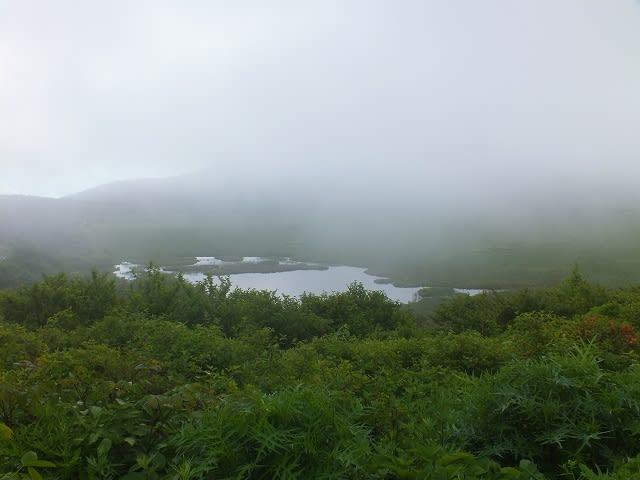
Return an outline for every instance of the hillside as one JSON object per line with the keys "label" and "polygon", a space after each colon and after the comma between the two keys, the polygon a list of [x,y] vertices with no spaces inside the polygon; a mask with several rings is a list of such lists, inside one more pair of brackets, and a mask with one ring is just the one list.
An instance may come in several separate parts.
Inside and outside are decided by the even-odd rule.
{"label": "hillside", "polygon": [[262,183],[254,178],[217,183],[213,173],[160,179],[146,179],[107,184],[60,199],[23,196],[0,196],[0,246],[7,252],[4,266],[11,262],[31,272],[35,266],[23,263],[11,251],[26,246],[75,269],[96,266],[105,269],[125,259],[139,263],[179,264],[199,255],[242,256],[248,255],[293,257],[326,263],[358,265],[403,284],[491,288],[508,288],[551,284],[561,279],[576,261],[593,279],[612,285],[640,281],[640,211],[631,197],[582,203],[570,202],[495,206],[491,214],[483,214],[481,207],[456,208],[425,200],[412,202],[409,196],[389,199],[357,185],[336,185],[335,189],[304,188],[304,184]]}

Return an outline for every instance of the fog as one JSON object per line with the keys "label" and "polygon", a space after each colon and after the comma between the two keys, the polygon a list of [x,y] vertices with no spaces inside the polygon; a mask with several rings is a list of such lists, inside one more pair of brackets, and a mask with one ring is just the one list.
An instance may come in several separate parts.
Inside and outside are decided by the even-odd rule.
{"label": "fog", "polygon": [[[451,260],[478,266],[499,249],[519,248],[532,258],[563,264],[606,248],[626,252],[637,238],[629,232],[639,217],[640,145],[640,4],[634,0],[470,0],[207,2],[202,1],[16,2],[0,0],[0,193],[61,198],[57,203],[9,201],[0,206],[3,224],[0,245],[17,238],[111,261],[128,252],[143,260],[172,251],[175,255],[283,255],[377,267],[383,274],[402,265],[403,279],[425,278],[410,271],[417,259],[431,262],[419,272],[454,269]],[[482,262],[464,256],[482,251]]]}
{"label": "fog", "polygon": [[171,176],[207,169],[219,178],[268,178],[278,182],[304,182],[316,185],[357,184],[421,199],[424,192],[437,193],[437,198],[507,200],[526,195],[553,196],[559,188],[584,192],[598,184],[598,193],[615,193],[640,179],[640,138],[637,134],[640,117],[640,5],[634,0],[543,0],[515,2],[504,0],[398,1],[202,2],[92,2],[0,1],[0,192],[60,197],[117,179]]}

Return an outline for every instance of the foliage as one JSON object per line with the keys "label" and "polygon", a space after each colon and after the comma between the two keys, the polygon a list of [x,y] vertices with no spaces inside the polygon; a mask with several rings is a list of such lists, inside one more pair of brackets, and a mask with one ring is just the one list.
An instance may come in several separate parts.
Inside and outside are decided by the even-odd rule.
{"label": "foliage", "polygon": [[96,272],[85,278],[63,274],[48,276],[30,286],[0,292],[0,478],[110,478],[185,479],[189,478],[514,479],[572,478],[577,479],[636,478],[640,461],[640,373],[636,343],[640,297],[637,287],[611,291],[589,284],[576,272],[558,287],[514,292],[489,292],[473,297],[455,294],[432,315],[438,328],[417,328],[414,313],[384,296],[353,283],[345,292],[290,298],[267,291],[234,289],[228,279],[208,277],[194,286],[181,277],[172,278],[152,264],[126,288],[118,288],[108,276]]}
{"label": "foliage", "polygon": [[230,478],[351,478],[361,470],[371,448],[366,429],[358,423],[362,413],[362,407],[347,395],[340,395],[318,388],[290,388],[274,394],[239,398],[227,398],[219,408],[204,411],[182,427],[172,440],[179,457],[192,459],[194,478],[209,478],[213,475]]}
{"label": "foliage", "polygon": [[625,353],[636,349],[638,345],[638,334],[635,328],[625,322],[598,316],[588,316],[587,318],[581,319],[577,325],[577,335],[584,340],[594,339],[608,350],[614,353]]}
{"label": "foliage", "polygon": [[[547,312],[534,311],[520,314],[516,317],[506,331],[506,336],[512,344],[515,355],[520,358],[536,358],[548,353],[569,351],[572,346],[578,338],[575,325],[563,317]],[[579,337],[588,342],[592,337]]]}
{"label": "foliage", "polygon": [[426,354],[426,358],[431,364],[446,367],[451,369],[465,372],[472,375],[478,375],[484,372],[497,370],[515,356],[511,343],[499,337],[484,337],[474,331],[470,331],[457,334],[441,334],[435,337]]}
{"label": "foliage", "polygon": [[330,319],[334,327],[346,326],[351,334],[361,336],[371,333],[376,330],[392,330],[411,323],[411,315],[396,302],[390,301],[383,292],[366,290],[362,284],[355,282],[348,286],[345,292],[318,295],[312,294],[304,294],[301,298],[302,309],[312,312],[321,318]]}
{"label": "foliage", "polygon": [[516,361],[504,367],[494,376],[485,376],[473,384],[468,393],[469,416],[465,428],[472,432],[470,444],[481,453],[515,460],[532,459],[547,473],[558,473],[558,467],[572,460],[578,460],[590,467],[606,469],[612,466],[615,460],[638,451],[640,438],[636,429],[637,400],[632,396],[640,384],[640,377],[636,368],[624,371],[624,384],[620,375],[604,372],[599,363],[598,353],[593,344],[576,345],[567,355],[555,354],[541,359]]}

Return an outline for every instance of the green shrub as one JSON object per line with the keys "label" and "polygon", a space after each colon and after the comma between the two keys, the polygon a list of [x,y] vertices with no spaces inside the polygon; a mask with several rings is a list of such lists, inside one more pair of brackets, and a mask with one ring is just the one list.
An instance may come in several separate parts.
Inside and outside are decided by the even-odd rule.
{"label": "green shrub", "polygon": [[483,372],[496,370],[514,357],[513,349],[510,342],[501,337],[484,337],[476,331],[469,331],[458,334],[442,334],[434,337],[424,352],[424,356],[431,365],[444,367],[471,374],[478,375]]}
{"label": "green shrub", "polygon": [[472,447],[482,454],[508,459],[508,463],[515,463],[523,459],[533,460],[546,473],[557,473],[560,466],[570,461],[579,461],[592,468],[610,469],[615,460],[626,455],[635,455],[640,447],[640,422],[636,419],[639,409],[640,373],[636,367],[620,373],[607,373],[601,367],[597,350],[592,344],[584,344],[563,355],[555,354],[535,360],[518,361],[505,366],[495,376],[485,376],[474,383],[468,394],[468,406],[465,429]]}
{"label": "green shrub", "polygon": [[274,394],[240,398],[228,398],[220,407],[197,414],[170,439],[171,446],[176,449],[177,458],[189,459],[192,466],[192,478],[300,478],[329,479],[352,478],[360,472],[370,451],[370,445],[366,429],[358,423],[363,410],[358,403],[346,395],[340,395],[318,388],[303,387],[284,390]]}

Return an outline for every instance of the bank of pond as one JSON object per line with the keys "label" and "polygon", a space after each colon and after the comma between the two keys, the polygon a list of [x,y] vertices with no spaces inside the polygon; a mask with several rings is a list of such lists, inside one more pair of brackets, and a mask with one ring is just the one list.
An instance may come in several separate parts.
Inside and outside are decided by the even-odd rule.
{"label": "bank of pond", "polygon": [[33,285],[0,291],[0,478],[51,478],[206,479],[210,478],[393,479],[640,479],[640,371],[638,359],[640,288],[609,289],[587,282],[576,270],[556,288],[452,296],[424,316],[376,291],[354,282],[345,291],[284,297],[267,290],[235,288],[229,279],[208,277],[193,283],[180,276],[174,279],[153,266],[128,283],[97,272],[86,278],[54,274]]}
{"label": "bank of pond", "polygon": [[[390,299],[405,303],[419,301],[421,287],[403,287],[394,285],[389,279],[369,274],[366,268],[343,265],[329,265],[293,260],[288,257],[281,258],[245,257],[235,259],[220,259],[216,257],[197,257],[194,264],[160,266],[159,270],[171,276],[181,274],[187,280],[194,283],[204,280],[208,274],[216,278],[222,276],[228,277],[234,286],[246,289],[268,290],[277,292],[278,294],[298,297],[305,293],[320,294],[324,292],[343,291],[350,283],[359,282],[368,289],[383,291]],[[114,266],[114,273],[117,277],[129,280],[144,272],[148,266],[129,262],[123,262]]]}
{"label": "bank of pond", "polygon": [[[299,297],[305,293],[318,294],[343,291],[354,282],[362,284],[366,289],[383,291],[388,298],[403,303],[417,303],[427,299],[423,304],[435,304],[434,299],[438,300],[458,294],[476,295],[483,292],[483,289],[470,289],[398,285],[392,279],[371,274],[367,268],[344,265],[329,265],[292,259],[288,257],[277,258],[252,256],[232,258],[196,257],[194,263],[177,264],[162,266],[150,264],[155,268],[171,277],[179,275],[194,284],[203,281],[209,274],[216,282],[219,277],[228,277],[234,286],[244,289],[253,289],[274,291],[280,295]],[[126,261],[114,266],[114,275],[120,279],[131,280],[143,274],[150,266]]]}

